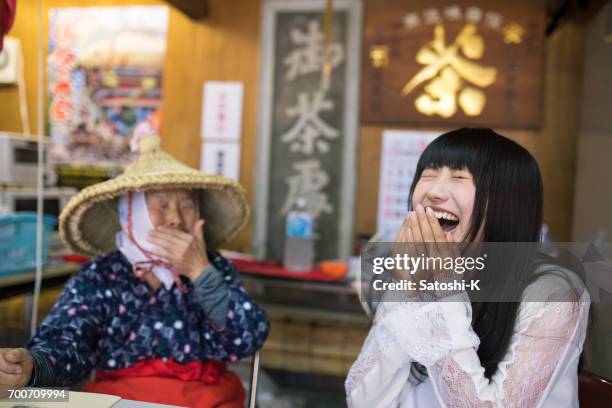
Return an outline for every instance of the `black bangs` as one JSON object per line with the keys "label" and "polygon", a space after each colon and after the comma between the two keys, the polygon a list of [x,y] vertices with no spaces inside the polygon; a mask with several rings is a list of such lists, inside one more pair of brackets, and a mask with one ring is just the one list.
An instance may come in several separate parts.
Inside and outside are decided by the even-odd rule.
{"label": "black bangs", "polygon": [[415,178],[421,174],[424,169],[432,168],[436,169],[444,167],[448,167],[454,170],[468,170],[475,177],[490,165],[490,146],[488,146],[491,138],[501,137],[489,128],[462,128],[443,134],[430,143],[420,157],[415,174]]}

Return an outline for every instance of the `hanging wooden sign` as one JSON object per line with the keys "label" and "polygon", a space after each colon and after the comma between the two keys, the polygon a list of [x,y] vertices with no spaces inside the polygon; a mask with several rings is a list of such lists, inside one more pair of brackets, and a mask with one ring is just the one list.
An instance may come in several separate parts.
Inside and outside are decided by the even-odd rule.
{"label": "hanging wooden sign", "polygon": [[514,2],[476,1],[466,2],[384,0],[366,2],[366,29],[363,58],[362,107],[362,122],[402,125],[517,127],[540,127],[545,15],[542,3],[523,0]]}

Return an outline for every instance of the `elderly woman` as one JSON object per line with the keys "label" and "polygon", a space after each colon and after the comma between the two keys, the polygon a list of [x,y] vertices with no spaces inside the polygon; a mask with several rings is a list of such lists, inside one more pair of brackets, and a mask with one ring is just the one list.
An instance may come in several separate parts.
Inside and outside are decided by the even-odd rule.
{"label": "elderly woman", "polygon": [[224,361],[234,362],[251,355],[262,346],[270,327],[266,315],[247,295],[233,265],[212,249],[236,234],[247,220],[248,208],[243,190],[238,184],[219,176],[205,175],[178,162],[160,149],[157,135],[142,138],[139,159],[115,179],[86,188],[71,200],[60,217],[60,232],[67,245],[78,252],[92,256],[102,254],[70,278],[58,300],[25,349],[0,349],[0,384],[15,386],[71,386],[84,378],[95,368],[95,378],[84,385],[86,391],[119,395],[123,398],[194,407],[242,407],[244,400],[244,391],[237,376],[226,369]]}

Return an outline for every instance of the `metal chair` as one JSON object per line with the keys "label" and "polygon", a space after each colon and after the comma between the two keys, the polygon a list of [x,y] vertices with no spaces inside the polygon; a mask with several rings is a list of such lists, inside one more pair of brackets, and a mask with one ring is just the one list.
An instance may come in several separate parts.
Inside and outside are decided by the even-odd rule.
{"label": "metal chair", "polygon": [[257,400],[257,389],[259,369],[260,352],[258,350],[253,356],[251,376],[248,404],[248,408],[255,408]]}

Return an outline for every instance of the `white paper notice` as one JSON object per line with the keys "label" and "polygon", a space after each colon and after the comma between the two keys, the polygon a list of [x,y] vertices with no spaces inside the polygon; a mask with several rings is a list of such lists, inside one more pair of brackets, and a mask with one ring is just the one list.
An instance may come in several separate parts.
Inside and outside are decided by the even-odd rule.
{"label": "white paper notice", "polygon": [[243,98],[243,84],[239,82],[221,82],[209,81],[204,84],[204,92],[202,108],[202,116],[201,135],[202,139],[207,140],[240,141]]}
{"label": "white paper notice", "polygon": [[380,181],[378,201],[377,224],[378,231],[386,231],[399,228],[407,212],[409,192],[414,176],[417,163],[421,154],[428,144],[441,133],[436,132],[414,131],[386,130],[383,134],[381,156]]}
{"label": "white paper notice", "polygon": [[239,182],[240,166],[240,143],[224,143],[204,141],[202,144],[200,170],[205,173],[221,175]]}

